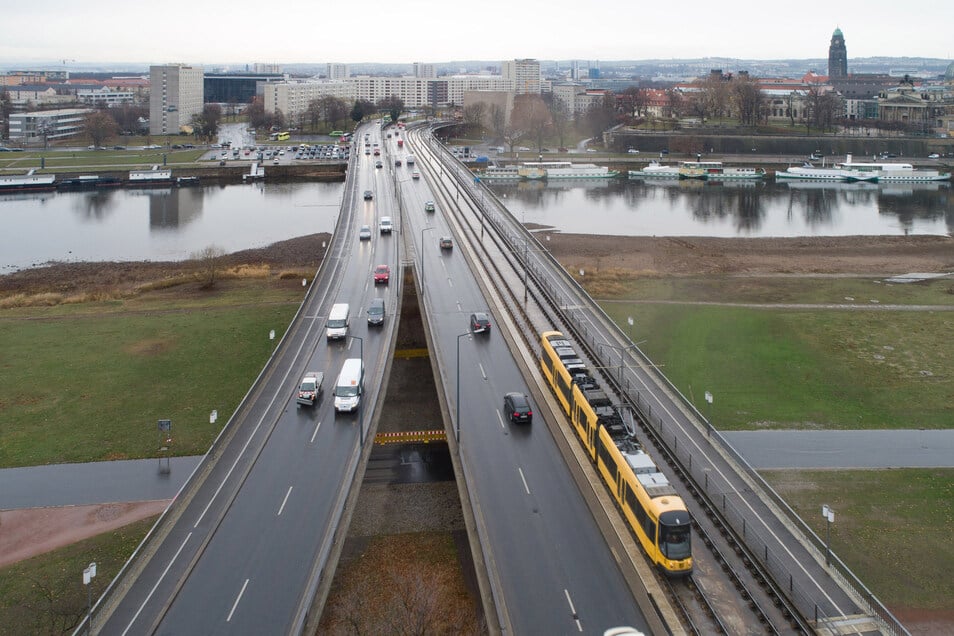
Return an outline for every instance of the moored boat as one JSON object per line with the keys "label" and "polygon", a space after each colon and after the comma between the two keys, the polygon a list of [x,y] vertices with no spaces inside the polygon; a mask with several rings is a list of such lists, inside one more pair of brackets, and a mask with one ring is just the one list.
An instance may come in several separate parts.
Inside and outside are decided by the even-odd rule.
{"label": "moored boat", "polygon": [[79,190],[98,189],[116,187],[121,186],[119,178],[96,175],[82,175],[65,179],[57,183],[57,188],[63,190]]}
{"label": "moored boat", "polygon": [[518,180],[522,178],[519,172],[518,167],[513,165],[505,166],[491,165],[484,170],[477,173],[480,178],[494,180]]}
{"label": "moored boat", "polygon": [[26,174],[18,175],[4,175],[0,176],[0,191],[22,191],[51,190],[56,187],[55,178],[55,174],[45,174],[39,175],[35,174],[35,170],[31,169]]}
{"label": "moored boat", "polygon": [[545,167],[547,179],[604,179],[613,178],[619,175],[618,171],[611,170],[604,166],[600,166],[593,164],[574,164],[570,162],[553,162],[554,165]]}
{"label": "moored boat", "polygon": [[853,162],[850,154],[845,162],[839,165],[848,173],[847,181],[875,181],[879,183],[903,182],[907,183],[945,181],[951,179],[951,174],[932,169],[915,169],[911,163],[904,163]]}
{"label": "moored boat", "polygon": [[675,179],[679,179],[679,168],[676,166],[672,166],[660,164],[656,161],[652,161],[641,170],[628,170],[628,177],[632,178]]}
{"label": "moored boat", "polygon": [[135,170],[129,172],[128,185],[133,187],[142,186],[167,185],[171,185],[173,182],[171,169],[160,169],[158,165],[154,165],[151,169],[145,170]]}
{"label": "moored boat", "polygon": [[802,166],[790,166],[785,170],[776,172],[774,177],[778,180],[796,180],[819,181],[842,182],[848,180],[848,175],[845,170],[837,166],[828,167],[824,166],[820,167],[814,165],[806,161]]}
{"label": "moored boat", "polygon": [[766,173],[762,168],[733,167],[725,167],[721,161],[683,161],[678,168],[680,178],[688,179],[715,180],[755,180],[762,179]]}

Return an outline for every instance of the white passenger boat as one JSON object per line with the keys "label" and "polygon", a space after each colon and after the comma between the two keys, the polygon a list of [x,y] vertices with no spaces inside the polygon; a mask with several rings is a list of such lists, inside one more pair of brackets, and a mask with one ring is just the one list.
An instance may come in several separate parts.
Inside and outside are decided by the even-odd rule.
{"label": "white passenger boat", "polygon": [[518,167],[514,165],[506,166],[491,165],[486,169],[477,173],[480,178],[492,180],[517,180],[521,179]]}
{"label": "white passenger boat", "polygon": [[776,180],[795,180],[818,181],[843,182],[848,180],[848,175],[845,170],[837,166],[825,166],[819,167],[807,162],[800,166],[791,166],[783,171],[776,171],[775,176]]}
{"label": "white passenger boat", "polygon": [[580,163],[576,164],[568,161],[556,161],[554,162],[528,162],[521,164],[519,171],[522,177],[528,179],[604,179],[613,178],[619,175],[618,171],[611,170],[604,166],[600,166],[590,163]]}
{"label": "white passenger boat", "polygon": [[55,188],[55,174],[45,174],[39,175],[35,174],[35,170],[31,169],[26,174],[18,175],[0,175],[0,191],[19,191],[42,190],[50,190]]}
{"label": "white passenger boat", "polygon": [[628,170],[628,178],[674,179],[679,179],[679,167],[660,164],[656,161],[652,161],[641,170]]}
{"label": "white passenger boat", "polygon": [[875,181],[879,183],[904,182],[908,183],[946,181],[951,179],[951,173],[942,173],[937,170],[929,169],[915,169],[912,164],[906,163],[854,162],[849,154],[845,163],[839,164],[847,172],[849,181]]}
{"label": "white passenger boat", "polygon": [[679,177],[687,179],[718,180],[722,181],[729,180],[755,180],[762,179],[766,173],[762,168],[726,167],[719,161],[685,161],[680,163],[679,172]]}

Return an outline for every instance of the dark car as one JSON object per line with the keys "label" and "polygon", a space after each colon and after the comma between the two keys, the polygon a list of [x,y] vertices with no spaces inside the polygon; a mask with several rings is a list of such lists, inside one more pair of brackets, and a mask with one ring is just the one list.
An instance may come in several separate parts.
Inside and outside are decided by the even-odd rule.
{"label": "dark car", "polygon": [[489,334],[491,327],[490,316],[484,312],[476,312],[471,314],[470,319],[470,331],[473,333],[485,333]]}
{"label": "dark car", "polygon": [[364,200],[372,200],[373,198],[373,194],[371,190],[365,190],[363,196]]}
{"label": "dark car", "polygon": [[369,325],[378,326],[383,325],[385,317],[385,302],[383,298],[372,298],[367,311],[367,320]]}
{"label": "dark car", "polygon": [[511,392],[504,395],[504,413],[512,423],[531,423],[533,414],[527,396],[523,394],[515,392]]}

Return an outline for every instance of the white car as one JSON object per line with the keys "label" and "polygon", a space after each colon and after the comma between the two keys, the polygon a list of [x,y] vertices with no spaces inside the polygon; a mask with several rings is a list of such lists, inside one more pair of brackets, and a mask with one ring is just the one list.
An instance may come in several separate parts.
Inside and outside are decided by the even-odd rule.
{"label": "white car", "polygon": [[368,225],[362,225],[359,231],[359,240],[363,241],[366,240],[371,240],[372,236],[371,227]]}
{"label": "white car", "polygon": [[931,153],[933,154],[929,154],[928,157],[930,159],[939,159],[940,157],[941,156],[937,153]]}
{"label": "white car", "polygon": [[638,149],[630,148],[627,151],[628,154],[639,154],[639,150]]}

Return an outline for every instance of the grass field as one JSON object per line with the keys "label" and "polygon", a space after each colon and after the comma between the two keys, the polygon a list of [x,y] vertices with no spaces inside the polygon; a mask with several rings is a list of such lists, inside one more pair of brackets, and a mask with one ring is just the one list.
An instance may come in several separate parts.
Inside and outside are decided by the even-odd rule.
{"label": "grass field", "polygon": [[[0,364],[11,371],[0,385],[0,407],[5,431],[0,441],[0,467],[151,457],[156,455],[158,444],[157,419],[172,419],[174,456],[204,453],[266,361],[298,307],[303,289],[293,281],[236,280],[219,284],[215,291],[198,293],[166,290],[131,298],[44,307],[18,307],[0,311]],[[219,414],[218,423],[209,424],[209,414],[214,408]],[[270,329],[277,331],[274,342],[268,339]]]}
{"label": "grass field", "polygon": [[188,150],[142,150],[62,151],[57,150],[35,151],[28,151],[20,153],[0,153],[0,169],[20,170],[39,169],[41,165],[41,158],[45,160],[45,169],[49,171],[60,169],[81,169],[91,167],[110,168],[114,169],[131,167],[172,164],[194,163],[207,151],[203,149],[192,149]]}
{"label": "grass field", "polygon": [[151,518],[0,569],[0,635],[47,634],[69,633],[87,613],[87,591],[82,582],[82,572],[91,561],[97,563],[97,573],[91,584],[90,592],[94,601],[100,596],[156,520]]}
{"label": "grass field", "polygon": [[[628,331],[627,317],[634,317],[633,340],[647,340],[641,347],[681,391],[709,415],[716,426],[726,430],[761,428],[954,428],[951,406],[954,396],[954,311],[859,311],[823,309],[763,309],[731,306],[655,303],[645,300],[639,303],[607,302],[602,306],[615,321]],[[780,279],[782,291],[766,294],[774,302],[790,302],[787,280]],[[701,399],[706,390],[716,397],[711,407]],[[721,300],[726,303],[740,302],[727,292]],[[839,279],[838,290],[850,287]],[[696,297],[683,293],[682,300]]]}
{"label": "grass field", "polygon": [[954,469],[898,469],[864,471],[764,471],[763,475],[820,537],[825,538],[826,524],[821,515],[821,504],[828,504],[836,510],[835,520],[831,527],[831,547],[875,595],[894,608],[953,609],[954,579],[949,574],[954,558],[954,543],[950,539],[954,523]]}

